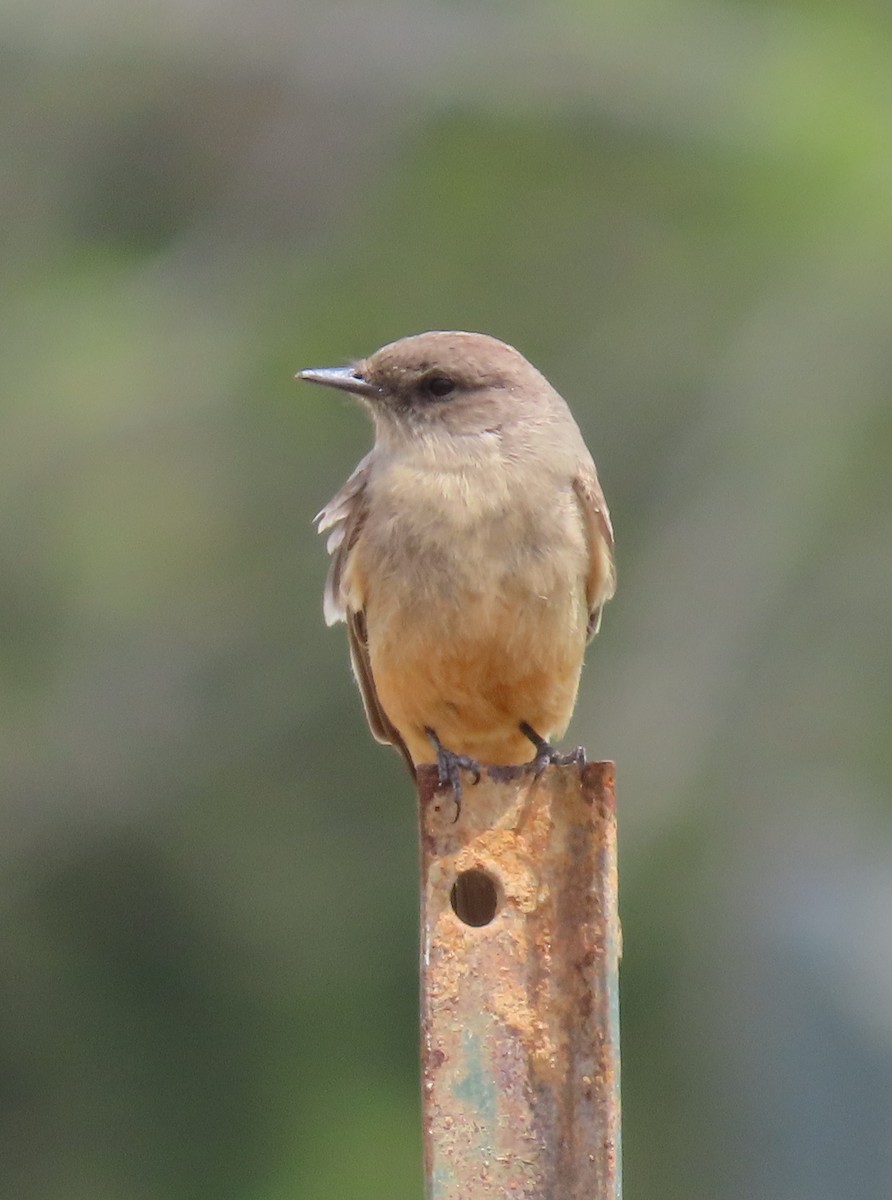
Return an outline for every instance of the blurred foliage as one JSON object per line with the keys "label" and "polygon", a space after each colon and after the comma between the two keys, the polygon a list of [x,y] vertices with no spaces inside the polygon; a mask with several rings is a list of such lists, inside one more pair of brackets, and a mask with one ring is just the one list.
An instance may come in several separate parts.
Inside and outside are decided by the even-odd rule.
{"label": "blurred foliage", "polygon": [[885,1200],[892,1188],[892,805],[892,552],[889,457],[892,446],[892,19],[884,4],[710,0],[477,5],[445,0],[115,6],[104,0],[7,0],[0,11],[0,241],[4,263],[0,337],[5,380],[0,447],[0,672],[3,678],[0,1047],[0,1195],[16,1200],[266,1200],[420,1196],[416,1047],[416,869],[412,791],[398,759],[371,742],[350,679],[343,636],[321,624],[325,552],[309,522],[370,442],[368,427],[350,404],[291,383],[298,367],[339,363],[422,328],[480,328],[517,344],[569,398],[596,456],[618,530],[620,589],[592,651],[572,735],[619,764],[622,861],[625,1142],[627,1194],[673,1200]]}

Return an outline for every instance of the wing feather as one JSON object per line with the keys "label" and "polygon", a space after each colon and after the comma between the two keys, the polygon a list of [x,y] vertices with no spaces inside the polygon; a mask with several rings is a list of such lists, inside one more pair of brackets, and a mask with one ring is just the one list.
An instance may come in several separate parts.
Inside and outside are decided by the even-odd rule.
{"label": "wing feather", "polygon": [[331,625],[347,620],[347,601],[342,589],[346,560],[364,522],[367,506],[367,492],[371,454],[363,458],[342,487],[314,518],[319,534],[327,532],[326,547],[331,559],[324,591],[323,607],[326,624]]}
{"label": "wing feather", "polygon": [[371,465],[371,453],[362,460],[343,486],[315,518],[319,533],[328,533],[326,544],[331,560],[325,586],[323,606],[326,623],[332,625],[340,621],[346,621],[351,662],[371,732],[379,742],[392,745],[400,752],[414,776],[414,765],[404,741],[385,713],[380,703],[371,667],[364,610],[353,610],[344,586],[349,557],[361,533],[368,511],[368,484]]}
{"label": "wing feather", "polygon": [[616,583],[614,552],[614,536],[608,509],[593,462],[581,464],[573,482],[573,487],[579,501],[584,520],[589,546],[589,570],[586,583],[586,592],[589,609],[588,638],[593,638],[600,628],[603,605],[614,595]]}

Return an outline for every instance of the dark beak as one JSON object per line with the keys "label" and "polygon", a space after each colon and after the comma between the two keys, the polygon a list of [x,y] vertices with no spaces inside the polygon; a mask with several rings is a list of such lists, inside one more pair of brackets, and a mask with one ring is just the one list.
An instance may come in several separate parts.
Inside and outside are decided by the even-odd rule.
{"label": "dark beak", "polygon": [[372,396],[378,396],[382,393],[377,386],[367,381],[351,367],[309,369],[300,371],[294,378],[336,388],[359,395]]}

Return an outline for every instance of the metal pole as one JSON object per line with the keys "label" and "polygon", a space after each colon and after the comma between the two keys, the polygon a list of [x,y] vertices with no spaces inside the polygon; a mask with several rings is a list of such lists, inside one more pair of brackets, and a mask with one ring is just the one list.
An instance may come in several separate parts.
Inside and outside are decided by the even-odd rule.
{"label": "metal pole", "polygon": [[620,934],[617,907],[616,830],[612,763],[548,767],[538,780],[527,774],[508,783],[484,777],[478,785],[467,784],[459,820],[450,792],[437,792],[435,769],[419,771],[422,882],[421,1031],[426,1191],[429,1200],[621,1200],[620,1145],[618,969]]}

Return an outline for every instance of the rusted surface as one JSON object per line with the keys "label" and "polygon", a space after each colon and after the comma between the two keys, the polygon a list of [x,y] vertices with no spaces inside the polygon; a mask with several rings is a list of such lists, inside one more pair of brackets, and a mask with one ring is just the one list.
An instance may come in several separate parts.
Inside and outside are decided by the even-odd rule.
{"label": "rusted surface", "polygon": [[[428,1200],[615,1200],[620,1197],[619,1134],[618,921],[613,764],[593,763],[584,766],[550,766],[537,781],[529,775],[508,784],[485,778],[475,787],[468,780],[459,821],[450,793],[436,793],[436,772],[423,767],[419,779],[422,875],[422,1053],[425,1160]],[[494,906],[495,914],[487,924],[468,925],[455,913],[488,916]]]}

